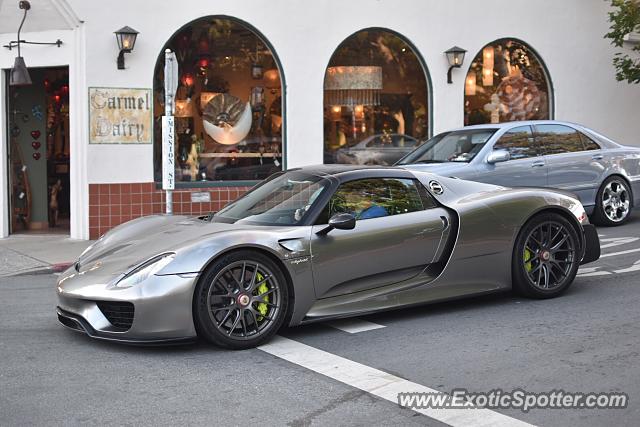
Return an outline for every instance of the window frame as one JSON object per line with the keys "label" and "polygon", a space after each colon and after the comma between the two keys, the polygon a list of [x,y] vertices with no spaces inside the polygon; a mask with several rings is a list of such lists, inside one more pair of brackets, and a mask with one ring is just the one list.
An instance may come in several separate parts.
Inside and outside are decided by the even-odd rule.
{"label": "window frame", "polygon": [[[483,45],[472,59],[468,66],[464,75],[466,80],[469,73],[472,70],[474,62],[478,59],[482,59],[483,50],[488,47],[508,42],[515,42],[527,48],[528,51],[531,52],[538,62],[542,70],[547,88],[548,119],[536,119],[539,120],[555,120],[556,105],[554,80],[544,57],[528,42],[520,38],[511,36],[505,37],[501,37]],[[468,96],[465,92],[465,87],[461,92],[463,111],[463,117],[465,114],[465,104]],[[464,126],[478,125],[483,124],[489,125],[493,123],[488,122],[480,123],[470,123],[467,125],[465,120]],[[497,125],[511,123],[506,121],[500,121]]]}
{"label": "window frame", "polygon": [[[585,133],[579,130],[578,131],[578,132],[584,148],[584,152],[601,150],[602,146],[592,138],[591,138]],[[587,147],[588,142],[593,144],[598,148],[591,149],[587,148]]]}
{"label": "window frame", "polygon": [[542,147],[535,137],[535,130],[531,124],[518,124],[520,125],[513,126],[507,129],[501,134],[497,137],[496,141],[492,144],[492,151],[494,150],[501,149],[509,151],[510,156],[512,152],[507,148],[500,148],[496,146],[504,136],[514,130],[519,128],[528,127],[531,134],[530,138],[533,144],[533,148],[535,152],[535,156],[530,156],[518,158],[511,158],[507,161],[517,161],[533,159],[540,157],[545,155],[544,151]]}
{"label": "window frame", "polygon": [[[410,38],[402,33],[389,27],[373,25],[375,26],[368,26],[358,29],[347,36],[334,48],[325,66],[324,73],[331,65],[331,61],[336,53],[349,42],[349,40],[364,32],[370,32],[375,31],[383,33],[387,33],[403,42],[411,53],[415,55],[416,59],[422,70],[424,76],[427,96],[424,101],[427,109],[427,131],[425,136],[421,138],[409,135],[418,142],[412,148],[413,150],[426,141],[430,139],[435,135],[433,126],[434,118],[434,86],[431,75],[431,71],[425,58],[422,52]],[[327,149],[326,144],[323,140],[322,145],[323,160],[321,164],[342,164],[338,162],[327,162]],[[323,124],[323,139],[325,138],[326,130]],[[326,77],[323,77],[323,88],[322,93],[324,99],[324,81]],[[363,141],[361,140],[350,146],[355,146]],[[326,103],[323,99],[323,110]],[[283,107],[283,116],[284,114],[284,105]],[[347,143],[347,147],[351,145]]]}
{"label": "window frame", "polygon": [[[225,14],[211,14],[197,17],[186,22],[178,28],[165,40],[162,48],[159,53],[152,71],[153,82],[152,87],[152,94],[156,89],[156,80],[155,71],[159,64],[163,64],[165,48],[185,30],[192,27],[202,20],[228,20],[243,27],[251,32],[269,50],[278,71],[280,82],[280,92],[282,116],[281,145],[281,169],[276,173],[288,171],[288,118],[287,109],[288,87],[283,63],[277,50],[272,42],[264,33],[251,23],[239,17]],[[175,190],[180,190],[204,188],[249,187],[254,187],[270,177],[268,176],[263,179],[256,180],[252,179],[244,180],[233,179],[229,180],[185,181],[174,181]],[[152,141],[152,165],[153,179],[156,189],[162,189],[162,144],[156,144],[155,140],[157,131],[155,124],[151,127]],[[156,165],[156,161],[160,161],[160,171],[158,176]],[[152,116],[154,120],[157,118]]]}
{"label": "window frame", "polygon": [[317,200],[318,206],[317,216],[311,224],[315,226],[322,225],[327,225],[331,216],[325,212],[334,196],[343,185],[359,181],[370,180],[407,180],[413,183],[418,193],[422,207],[420,210],[396,214],[388,215],[382,217],[359,219],[355,221],[361,221],[371,219],[386,218],[401,215],[424,211],[436,208],[439,206],[435,198],[431,195],[423,184],[416,177],[388,176],[373,176],[371,177],[360,177],[348,180],[337,182],[333,188],[326,192],[323,200]]}
{"label": "window frame", "polygon": [[534,137],[537,141],[538,139],[538,127],[545,126],[554,126],[563,127],[571,129],[578,135],[578,139],[582,148],[581,150],[575,151],[566,151],[558,153],[552,153],[548,152],[546,146],[542,143],[538,141],[538,144],[541,148],[545,156],[564,155],[568,154],[579,153],[587,151],[584,146],[580,131],[574,127],[566,124],[560,123],[540,123],[533,125]]}

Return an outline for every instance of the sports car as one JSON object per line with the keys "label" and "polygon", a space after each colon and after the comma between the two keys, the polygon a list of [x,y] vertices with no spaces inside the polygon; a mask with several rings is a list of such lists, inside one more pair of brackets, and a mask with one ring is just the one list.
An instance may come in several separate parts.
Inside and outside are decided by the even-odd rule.
{"label": "sports car", "polygon": [[274,175],[218,212],[199,217],[156,215],[133,220],[106,233],[81,255],[75,264],[60,276],[57,286],[59,322],[94,338],[140,344],[176,343],[201,338],[233,350],[254,347],[270,339],[284,324],[289,326],[511,289],[534,299],[560,296],[571,284],[580,265],[597,259],[601,253],[598,237],[577,197],[559,190],[523,188],[515,189],[437,176],[433,174],[390,167],[327,165],[288,170]]}

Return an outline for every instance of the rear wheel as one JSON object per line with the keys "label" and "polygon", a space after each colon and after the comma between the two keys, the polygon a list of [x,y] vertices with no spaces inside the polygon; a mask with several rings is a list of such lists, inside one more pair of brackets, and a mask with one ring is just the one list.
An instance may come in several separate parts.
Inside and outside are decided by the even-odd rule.
{"label": "rear wheel", "polygon": [[199,335],[214,344],[232,349],[243,349],[255,347],[265,342],[273,336],[282,325],[287,312],[288,298],[288,290],[285,276],[279,267],[268,257],[258,252],[247,250],[243,250],[226,255],[215,261],[205,272],[197,286],[194,297],[194,321]]}
{"label": "rear wheel", "polygon": [[569,221],[559,214],[551,213],[542,213],[534,217],[523,227],[518,236],[514,250],[512,261],[513,288],[519,293],[525,296],[535,298],[549,298],[557,296],[566,291],[573,281],[578,270],[580,259],[580,242],[577,232]]}
{"label": "rear wheel", "polygon": [[623,224],[629,219],[632,206],[632,194],[629,186],[625,180],[618,176],[613,176],[606,179],[603,183],[597,194],[594,215],[594,222],[600,225],[611,226],[615,226]]}

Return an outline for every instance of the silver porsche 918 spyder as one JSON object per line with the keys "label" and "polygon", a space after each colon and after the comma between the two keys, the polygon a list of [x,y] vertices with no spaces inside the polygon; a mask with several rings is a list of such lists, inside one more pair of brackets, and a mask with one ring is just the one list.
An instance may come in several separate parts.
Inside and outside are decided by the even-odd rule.
{"label": "silver porsche 918 spyder", "polygon": [[57,285],[59,321],[64,325],[98,339],[144,344],[180,342],[200,337],[218,345],[235,349],[249,348],[265,342],[282,327],[479,294],[511,289],[533,298],[555,297],[565,291],[574,279],[579,265],[596,260],[601,253],[598,237],[578,199],[567,192],[548,189],[515,189],[467,181],[397,168],[328,165],[290,170],[274,175],[216,214],[195,218],[159,215],[137,219],[113,229],[86,250],[69,270],[62,274]]}

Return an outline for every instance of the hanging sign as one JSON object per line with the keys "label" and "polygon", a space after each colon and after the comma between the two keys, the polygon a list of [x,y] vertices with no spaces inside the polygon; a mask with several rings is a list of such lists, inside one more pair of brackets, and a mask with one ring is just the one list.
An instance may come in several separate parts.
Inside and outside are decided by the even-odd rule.
{"label": "hanging sign", "polygon": [[175,187],[175,165],[174,163],[175,159],[174,146],[175,142],[174,125],[174,116],[162,116],[162,134],[163,138],[162,145],[162,172],[163,182],[162,186],[163,190],[173,190]]}
{"label": "hanging sign", "polygon": [[103,88],[91,87],[89,91],[89,143],[94,144],[148,144],[152,142],[152,93],[150,89],[121,88]]}

